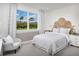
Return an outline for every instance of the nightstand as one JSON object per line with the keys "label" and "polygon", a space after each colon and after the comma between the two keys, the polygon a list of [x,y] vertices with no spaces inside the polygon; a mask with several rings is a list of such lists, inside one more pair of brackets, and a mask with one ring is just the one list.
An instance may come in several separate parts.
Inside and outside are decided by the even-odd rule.
{"label": "nightstand", "polygon": [[68,36],[70,37],[70,45],[71,45],[79,47],[79,35],[72,35]]}

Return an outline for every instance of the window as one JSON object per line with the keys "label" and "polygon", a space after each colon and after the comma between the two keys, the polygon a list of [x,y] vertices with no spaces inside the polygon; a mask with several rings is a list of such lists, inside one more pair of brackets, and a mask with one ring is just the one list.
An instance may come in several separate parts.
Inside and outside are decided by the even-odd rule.
{"label": "window", "polygon": [[37,29],[37,15],[33,13],[29,13],[29,18],[28,16],[29,24],[29,29]]}
{"label": "window", "polygon": [[35,13],[25,11],[19,10],[17,10],[16,15],[16,26],[17,30],[33,30],[38,29],[38,25],[37,14]]}

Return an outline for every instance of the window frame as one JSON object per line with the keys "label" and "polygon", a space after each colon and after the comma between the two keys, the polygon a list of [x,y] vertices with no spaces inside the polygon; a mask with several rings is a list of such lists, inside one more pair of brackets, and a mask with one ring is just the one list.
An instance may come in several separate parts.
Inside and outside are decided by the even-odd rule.
{"label": "window frame", "polygon": [[[27,12],[27,29],[26,30],[17,30],[17,28],[16,29],[17,30],[17,33],[24,33],[24,32],[34,32],[34,31],[38,31],[39,30],[39,15],[37,11],[36,13],[35,12],[29,12],[29,11],[26,11]],[[34,13],[37,14],[37,29],[33,29],[33,30],[31,30],[29,29],[29,20],[28,19],[29,19],[29,13]],[[16,21],[16,26],[17,26],[17,21]],[[25,10],[22,10],[25,11]],[[18,9],[17,9],[18,10]],[[19,10],[20,10],[20,9]],[[17,19],[16,19],[17,20]]]}

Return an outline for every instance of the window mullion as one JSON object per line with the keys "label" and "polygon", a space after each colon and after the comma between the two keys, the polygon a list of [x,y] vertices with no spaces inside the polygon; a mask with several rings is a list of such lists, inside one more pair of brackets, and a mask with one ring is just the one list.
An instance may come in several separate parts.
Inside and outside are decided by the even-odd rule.
{"label": "window mullion", "polygon": [[27,14],[27,30],[29,30],[29,11]]}

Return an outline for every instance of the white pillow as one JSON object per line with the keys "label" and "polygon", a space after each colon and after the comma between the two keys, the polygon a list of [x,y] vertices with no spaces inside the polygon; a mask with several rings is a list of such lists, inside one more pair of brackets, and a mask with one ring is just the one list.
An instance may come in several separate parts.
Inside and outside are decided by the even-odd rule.
{"label": "white pillow", "polygon": [[62,33],[66,34],[67,30],[63,28],[60,28],[60,33]]}
{"label": "white pillow", "polygon": [[70,29],[62,28],[60,28],[60,33],[67,34],[69,34]]}
{"label": "white pillow", "polygon": [[9,43],[13,43],[14,42],[11,36],[9,34],[5,39],[4,37],[4,42]]}
{"label": "white pillow", "polygon": [[53,32],[58,33],[60,32],[60,29],[58,28],[53,28]]}

